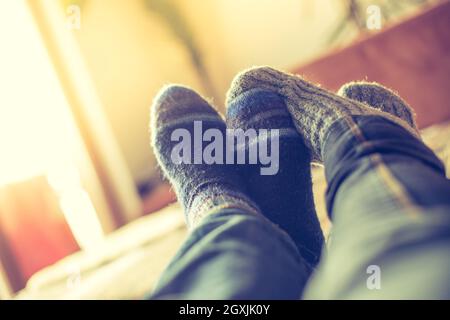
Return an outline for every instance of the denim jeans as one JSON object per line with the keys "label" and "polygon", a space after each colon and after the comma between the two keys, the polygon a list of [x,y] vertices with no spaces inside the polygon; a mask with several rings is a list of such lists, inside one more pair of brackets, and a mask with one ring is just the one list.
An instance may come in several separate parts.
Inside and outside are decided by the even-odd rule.
{"label": "denim jeans", "polygon": [[359,116],[338,121],[328,131],[324,145],[324,162],[328,188],[326,196],[328,212],[333,222],[332,233],[317,270],[308,265],[298,252],[288,235],[261,216],[230,209],[211,214],[189,236],[186,242],[164,272],[151,298],[159,299],[297,299],[301,297],[311,299],[450,299],[450,182],[446,179],[443,165],[429,148],[398,125],[378,116]]}

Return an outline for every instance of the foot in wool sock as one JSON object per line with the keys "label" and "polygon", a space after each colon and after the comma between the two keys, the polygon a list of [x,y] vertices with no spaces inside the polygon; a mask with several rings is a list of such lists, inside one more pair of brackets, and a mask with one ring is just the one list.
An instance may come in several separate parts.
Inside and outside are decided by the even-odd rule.
{"label": "foot in wool sock", "polygon": [[[309,151],[294,126],[292,120],[282,97],[271,88],[260,88],[256,82],[254,88],[249,82],[245,88],[239,85],[239,81],[235,81],[228,94],[226,123],[228,129],[241,129],[246,131],[253,128],[257,133],[261,129],[279,129],[278,160],[278,171],[272,175],[262,175],[259,164],[248,164],[239,166],[241,175],[247,182],[249,194],[256,202],[264,215],[288,234],[293,240],[302,255],[312,266],[316,265],[319,259],[324,240],[322,231],[315,211],[312,188],[310,158]],[[271,145],[271,131],[266,135],[257,135],[257,142],[252,145]],[[246,155],[248,155],[251,144],[246,144]]]}
{"label": "foot in wool sock", "polygon": [[[293,119],[296,128],[303,138],[306,145],[310,150],[313,162],[322,162],[322,145],[326,134],[333,123],[340,119],[344,118],[350,121],[352,116],[359,115],[375,115],[382,116],[394,122],[403,127],[416,137],[419,136],[417,129],[410,126],[406,120],[390,114],[368,106],[358,101],[348,99],[337,95],[310,83],[298,76],[285,73],[269,67],[257,67],[245,71],[236,77],[232,86],[239,87],[241,91],[250,86],[254,86],[257,82],[261,88],[276,90],[279,94],[283,96],[288,109]],[[234,95],[239,94],[239,89],[229,98],[232,99]]]}
{"label": "foot in wool sock", "polygon": [[413,111],[411,107],[399,96],[391,90],[375,82],[351,82],[342,86],[339,90],[337,94],[346,98],[358,101],[372,107],[388,113],[404,120],[413,128],[417,128]]}
{"label": "foot in wool sock", "polygon": [[[191,89],[181,86],[172,85],[162,89],[155,99],[151,111],[150,129],[152,146],[157,160],[165,175],[171,183],[181,204],[185,210],[187,224],[191,228],[197,226],[204,216],[225,208],[235,208],[258,214],[258,207],[247,197],[236,167],[220,163],[206,164],[202,156],[207,144],[203,140],[201,135],[208,131],[215,136],[220,135],[225,138],[226,130],[226,125],[218,113],[201,97]],[[179,151],[181,141],[184,141],[185,149]]]}

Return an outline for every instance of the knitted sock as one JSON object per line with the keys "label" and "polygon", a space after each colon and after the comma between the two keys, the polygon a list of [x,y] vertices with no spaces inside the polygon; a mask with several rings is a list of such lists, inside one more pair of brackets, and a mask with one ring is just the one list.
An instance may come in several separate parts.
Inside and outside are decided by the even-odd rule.
{"label": "knitted sock", "polygon": [[[273,222],[290,235],[303,257],[314,266],[318,262],[324,240],[322,231],[315,210],[312,189],[310,157],[309,151],[294,126],[283,99],[273,88],[260,88],[258,81],[253,84],[247,83],[245,87],[240,86],[241,81],[234,81],[234,85],[230,89],[228,94],[226,123],[229,129],[240,129],[244,130],[255,129],[258,133],[259,129],[279,129],[279,142],[278,146],[279,158],[278,172],[273,175],[262,175],[259,164],[252,165],[248,164],[239,166],[241,175],[247,182],[250,196],[257,202],[264,216]],[[254,142],[260,145],[271,145],[271,132],[267,135],[258,135]],[[251,141],[246,146],[246,155],[250,146]]]}
{"label": "knitted sock", "polygon": [[417,128],[414,112],[410,106],[399,96],[396,93],[380,84],[373,82],[351,82],[344,85],[339,89],[338,94],[339,95],[346,98],[358,101],[372,107],[391,114],[406,121],[412,128]]}
{"label": "knitted sock", "polygon": [[233,86],[242,88],[240,90],[236,90],[230,98],[231,99],[241,91],[250,86],[254,86],[254,83],[259,83],[259,87],[274,90],[284,97],[288,109],[294,121],[294,125],[302,136],[306,145],[311,151],[312,161],[322,163],[322,145],[325,137],[328,130],[335,121],[339,119],[345,118],[352,122],[351,117],[357,115],[377,115],[382,116],[394,122],[403,127],[412,134],[418,137],[419,135],[416,129],[411,127],[405,120],[374,108],[360,102],[344,98],[323,89],[310,83],[298,76],[282,72],[269,67],[260,67],[247,70],[236,77]]}
{"label": "knitted sock", "polygon": [[[221,138],[225,141],[226,125],[218,113],[201,97],[189,88],[173,85],[162,89],[155,99],[151,111],[150,129],[152,146],[157,160],[165,175],[171,183],[185,211],[188,227],[193,228],[199,224],[204,216],[218,211],[225,208],[232,208],[241,209],[247,212],[258,214],[258,207],[247,197],[236,166],[230,166],[219,160],[211,164],[206,164],[203,153],[211,142],[203,142],[202,135],[209,129],[214,141]],[[186,149],[180,150],[180,141],[185,141]],[[221,153],[225,154],[222,148]]]}

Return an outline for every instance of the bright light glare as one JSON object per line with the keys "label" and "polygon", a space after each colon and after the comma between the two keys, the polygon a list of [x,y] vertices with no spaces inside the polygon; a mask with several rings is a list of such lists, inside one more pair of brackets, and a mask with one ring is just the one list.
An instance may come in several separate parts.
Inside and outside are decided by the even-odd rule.
{"label": "bright light glare", "polygon": [[81,247],[96,243],[104,236],[92,204],[79,179],[79,173],[74,163],[74,127],[68,111],[68,106],[47,54],[40,40],[39,34],[24,0],[0,1],[0,39],[1,43],[0,62],[0,187],[8,184],[38,176],[47,176],[50,184],[58,195],[61,207]]}
{"label": "bright light glare", "polygon": [[70,156],[70,138],[65,115],[63,111],[66,104],[59,85],[52,71],[48,58],[39,39],[38,35],[23,1],[1,1],[0,6],[0,38],[3,46],[0,52],[0,161],[0,185],[26,179],[43,173],[54,164]]}

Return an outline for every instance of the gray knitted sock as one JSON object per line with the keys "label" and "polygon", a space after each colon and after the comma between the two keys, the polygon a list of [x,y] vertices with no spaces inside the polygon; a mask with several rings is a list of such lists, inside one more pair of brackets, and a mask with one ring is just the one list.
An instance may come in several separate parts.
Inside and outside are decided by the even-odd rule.
{"label": "gray knitted sock", "polygon": [[256,67],[242,72],[236,76],[232,83],[227,100],[230,101],[243,91],[256,87],[271,90],[275,90],[284,97],[288,109],[293,119],[296,128],[302,136],[306,145],[311,151],[312,161],[322,163],[322,145],[326,134],[333,123],[339,119],[346,118],[350,121],[352,116],[359,115],[378,115],[387,118],[403,127],[413,135],[418,136],[417,130],[411,127],[406,120],[366,105],[366,104],[339,96],[310,83],[298,76],[290,74],[268,67]]}
{"label": "gray knitted sock", "polygon": [[[221,162],[208,164],[203,161],[195,161],[195,155],[201,155],[207,144],[203,141],[199,144],[195,142],[196,125],[201,123],[203,131],[214,130],[225,137],[226,127],[224,120],[219,115],[202,97],[192,90],[186,87],[176,85],[172,85],[162,89],[155,99],[151,111],[150,127],[151,141],[155,156],[165,175],[171,183],[177,195],[179,201],[184,208],[188,227],[193,228],[197,226],[205,216],[227,208],[237,209],[253,214],[260,215],[257,205],[247,196],[243,182],[240,177],[236,166],[231,166]],[[173,155],[174,147],[179,144],[178,140],[172,138],[175,131],[183,131],[189,138],[190,151],[183,155],[191,158],[181,161]]]}
{"label": "gray knitted sock", "polygon": [[415,115],[411,107],[397,94],[393,91],[375,82],[367,82],[361,81],[359,82],[351,82],[344,85],[340,88],[337,94],[343,97],[358,101],[372,107],[391,114],[404,120],[413,128],[417,128],[415,120]]}

